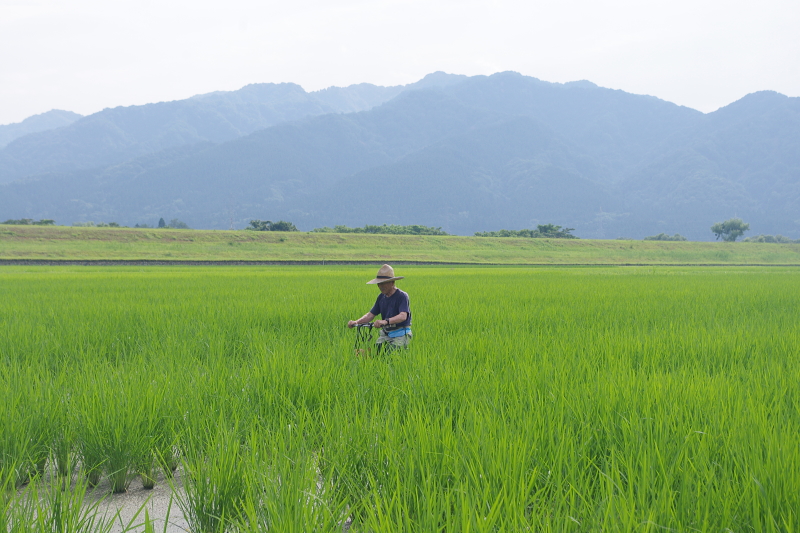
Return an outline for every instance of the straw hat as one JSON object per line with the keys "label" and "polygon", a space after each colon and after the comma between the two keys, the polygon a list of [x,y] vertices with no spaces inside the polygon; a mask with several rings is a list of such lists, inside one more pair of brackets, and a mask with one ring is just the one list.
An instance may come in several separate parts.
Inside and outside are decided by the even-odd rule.
{"label": "straw hat", "polygon": [[403,276],[394,276],[394,272],[392,267],[388,264],[384,264],[379,270],[376,278],[367,282],[367,284],[380,284],[386,282],[402,279],[405,277]]}

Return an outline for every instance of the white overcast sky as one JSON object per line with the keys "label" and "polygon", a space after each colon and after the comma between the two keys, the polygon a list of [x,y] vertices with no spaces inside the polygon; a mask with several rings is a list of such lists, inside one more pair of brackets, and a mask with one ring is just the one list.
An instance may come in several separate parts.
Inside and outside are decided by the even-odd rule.
{"label": "white overcast sky", "polygon": [[385,85],[407,84],[435,71],[472,75],[511,70],[554,83],[586,79],[605,87],[652,95],[709,113],[751,92],[768,89],[792,96],[800,96],[800,0],[657,0],[552,0],[548,1],[426,0],[285,0],[277,1],[225,0],[0,0],[0,124],[11,123],[54,108],[89,114],[110,107],[179,99],[216,90],[234,90],[253,82],[296,82],[309,91],[364,82]]}

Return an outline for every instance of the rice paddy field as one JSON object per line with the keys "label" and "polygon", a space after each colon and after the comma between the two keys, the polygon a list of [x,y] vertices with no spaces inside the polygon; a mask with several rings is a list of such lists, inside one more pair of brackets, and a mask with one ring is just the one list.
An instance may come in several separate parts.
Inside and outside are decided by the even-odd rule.
{"label": "rice paddy field", "polygon": [[[175,505],[193,532],[327,532],[716,531],[790,532],[800,530],[800,269],[789,267],[594,267],[590,268],[404,267],[395,269],[411,299],[414,338],[408,351],[372,357],[354,355],[355,331],[344,326],[370,309],[378,290],[366,284],[376,267],[3,267],[0,272],[0,531],[109,531],[110,524],[84,497],[93,484],[107,484],[111,500],[133,482],[167,484],[178,474],[183,487]],[[132,530],[155,531],[148,517],[140,516]]]}

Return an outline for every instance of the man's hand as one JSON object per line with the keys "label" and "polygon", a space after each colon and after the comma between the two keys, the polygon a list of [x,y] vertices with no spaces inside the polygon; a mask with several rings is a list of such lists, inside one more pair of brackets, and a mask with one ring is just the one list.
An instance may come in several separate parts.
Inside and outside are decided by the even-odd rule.
{"label": "man's hand", "polygon": [[389,325],[389,321],[387,320],[380,320],[374,322],[374,325],[381,328]]}
{"label": "man's hand", "polygon": [[368,323],[376,316],[369,312],[357,320],[351,320],[347,323],[348,328],[352,328],[358,325]]}

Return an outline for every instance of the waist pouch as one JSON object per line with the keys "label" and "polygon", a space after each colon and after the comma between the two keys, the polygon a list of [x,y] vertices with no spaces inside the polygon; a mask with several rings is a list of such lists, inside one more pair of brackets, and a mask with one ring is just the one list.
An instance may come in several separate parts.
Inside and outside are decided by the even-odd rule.
{"label": "waist pouch", "polygon": [[391,338],[395,338],[406,335],[411,333],[411,328],[409,327],[403,327],[386,332],[387,336]]}

